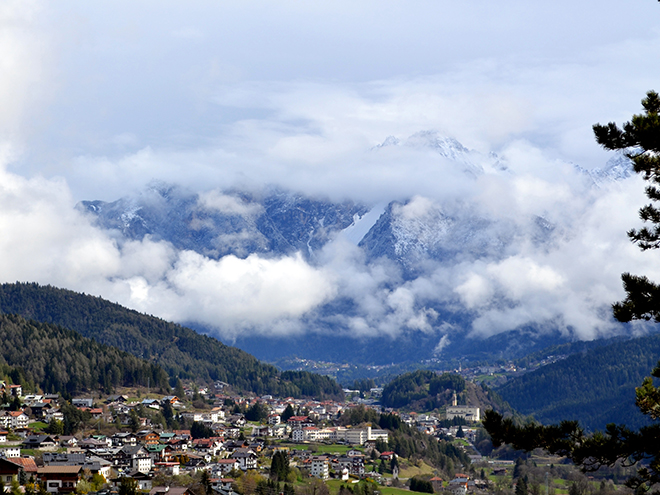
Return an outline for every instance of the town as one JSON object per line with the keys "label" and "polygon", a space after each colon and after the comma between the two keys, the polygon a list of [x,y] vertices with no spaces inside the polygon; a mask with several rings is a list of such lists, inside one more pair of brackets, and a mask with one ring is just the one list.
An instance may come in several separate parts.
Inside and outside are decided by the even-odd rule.
{"label": "town", "polygon": [[[0,385],[8,410],[0,412],[0,485],[12,494],[87,493],[131,495],[138,493],[188,495],[231,495],[315,493],[397,493],[402,490],[452,494],[502,492],[502,480],[510,478],[515,461],[508,459],[485,459],[473,445],[487,436],[479,425],[481,408],[457,404],[455,392],[451,404],[445,407],[443,415],[396,411],[378,406],[379,387],[369,391],[364,399],[345,391],[354,398],[344,402],[271,397],[247,397],[230,394],[226,383],[216,382],[214,387],[178,387],[180,395],[161,396],[138,389],[134,394],[72,398],[70,402],[55,394],[24,394],[20,385]],[[373,421],[377,418],[405,426],[413,434],[445,446],[435,467],[420,454],[412,455],[409,445],[395,439],[392,428],[382,428]]]}

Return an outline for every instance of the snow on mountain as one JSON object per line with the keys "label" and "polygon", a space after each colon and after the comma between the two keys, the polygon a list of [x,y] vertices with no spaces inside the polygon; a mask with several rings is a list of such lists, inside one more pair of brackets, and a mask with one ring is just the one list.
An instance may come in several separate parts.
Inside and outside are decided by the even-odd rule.
{"label": "snow on mountain", "polygon": [[259,195],[238,191],[215,191],[199,194],[184,190],[172,185],[158,184],[151,187],[135,198],[123,198],[111,203],[99,201],[82,201],[77,208],[95,216],[98,224],[104,228],[118,231],[126,239],[140,240],[148,234],[152,239],[169,241],[175,248],[195,251],[215,260],[230,254],[243,258],[252,253],[268,256],[299,252],[310,258],[335,235],[353,223],[355,217],[364,216],[369,209],[363,205],[350,202],[336,203],[308,198],[288,192],[275,190]]}
{"label": "snow on mountain", "polygon": [[[396,351],[406,347],[406,360],[417,353],[426,360],[438,342],[453,342],[443,348],[443,353],[466,351],[465,337],[473,319],[473,306],[483,297],[494,297],[505,305],[503,312],[516,310],[516,301],[507,299],[513,291],[499,293],[505,277],[530,276],[519,283],[534,287],[548,277],[546,287],[563,280],[550,269],[535,262],[528,253],[547,251],[556,239],[566,240],[566,227],[561,219],[538,208],[514,214],[498,214],[473,203],[470,197],[455,196],[451,202],[439,197],[415,196],[368,205],[353,201],[336,202],[279,189],[259,191],[216,190],[199,193],[156,182],[139,196],[120,199],[114,202],[82,201],[77,207],[93,216],[99,226],[115,232],[117,239],[168,241],[175,249],[193,251],[216,261],[230,254],[246,260],[251,254],[267,260],[301,255],[305,263],[322,269],[334,253],[317,255],[340,236],[365,254],[351,259],[346,272],[333,272],[329,283],[336,284],[334,297],[313,309],[291,327],[305,327],[307,334],[294,336],[296,348],[321,358],[324,350],[343,353],[346,335],[366,339],[387,335],[393,340],[383,347],[382,361],[396,361],[404,356]],[[456,140],[433,131],[421,131],[405,139],[389,136],[371,152],[424,154],[452,173],[450,180],[462,180],[464,187],[478,188],[495,181],[527,187],[528,177],[518,177],[502,157],[470,150]],[[575,167],[592,187],[603,187],[614,181],[624,180],[633,173],[629,159],[617,154],[602,169],[587,170]],[[292,341],[277,333],[269,341],[261,334],[259,352],[248,333],[237,333],[242,347],[263,356],[290,352]],[[444,276],[458,266],[463,276],[453,281],[454,286],[437,285],[439,266]],[[506,349],[518,348],[503,337],[497,341]],[[448,291],[442,296],[436,296],[439,289]],[[574,191],[586,191],[579,183]],[[546,296],[540,288],[538,300]],[[510,330],[521,327],[514,321]],[[465,302],[457,305],[459,295]],[[497,302],[488,308],[497,310]],[[340,270],[347,265],[336,263]]]}
{"label": "snow on mountain", "polygon": [[380,202],[373,207],[366,213],[361,216],[357,214],[354,215],[353,223],[347,227],[342,231],[342,235],[353,244],[357,246],[375,224],[385,211],[388,203]]}
{"label": "snow on mountain", "polygon": [[634,174],[634,170],[632,162],[623,152],[617,152],[614,156],[607,161],[604,168],[596,168],[589,170],[583,168],[577,165],[574,166],[578,171],[586,176],[595,186],[600,187],[610,183],[626,179]]}
{"label": "snow on mountain", "polygon": [[376,150],[391,147],[402,147],[409,148],[420,151],[431,151],[447,159],[460,165],[465,173],[472,175],[476,177],[484,173],[484,164],[495,166],[495,168],[502,168],[502,165],[497,155],[493,153],[487,156],[482,156],[479,152],[469,149],[457,140],[451,137],[441,135],[438,131],[432,130],[424,130],[416,133],[403,140],[392,136],[387,137],[382,143],[376,146]]}

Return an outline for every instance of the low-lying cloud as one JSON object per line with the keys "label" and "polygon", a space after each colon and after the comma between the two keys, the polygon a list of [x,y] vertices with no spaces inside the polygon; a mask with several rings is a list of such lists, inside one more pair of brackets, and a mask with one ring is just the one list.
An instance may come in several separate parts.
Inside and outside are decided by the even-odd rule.
{"label": "low-lying cloud", "polygon": [[[528,144],[513,144],[502,158],[507,170],[489,172],[477,177],[463,173],[455,188],[470,192],[461,198],[417,196],[393,206],[394,227],[400,221],[401,235],[414,235],[405,242],[417,243],[415,276],[405,275],[404,267],[392,259],[369,259],[363,250],[340,235],[328,243],[313,261],[306,261],[300,254],[262,257],[257,254],[210,259],[196,252],[176,249],[169,243],[146,237],[140,241],[128,241],[92,225],[91,219],[74,208],[75,202],[64,180],[25,179],[3,168],[0,177],[0,226],[2,230],[0,279],[47,283],[103,296],[135,309],[176,321],[199,323],[229,342],[240,335],[291,335],[333,325],[341,335],[394,337],[411,330],[437,334],[445,345],[460,331],[479,339],[522,326],[558,330],[574,338],[591,339],[618,332],[607,307],[622,296],[618,275],[624,270],[660,278],[660,271],[648,264],[654,253],[640,253],[624,235],[644,198],[642,181],[636,176],[595,187],[575,168],[548,158]],[[471,234],[502,239],[493,249],[483,251],[457,250],[443,261],[424,256],[422,247],[459,241],[445,238],[455,225],[476,215],[484,221],[486,231]],[[214,189],[199,196],[200,207],[247,215],[259,213],[255,205]],[[466,314],[467,328],[457,328],[446,321],[447,314]],[[332,312],[332,305],[343,301],[351,310]],[[543,219],[545,237],[538,239],[538,218]],[[543,178],[543,167],[561,171]],[[429,158],[437,164],[450,165],[445,159]],[[540,177],[531,175],[532,170],[541,170]],[[453,222],[445,231],[438,227]]]}
{"label": "low-lying cloud", "polygon": [[[586,340],[618,331],[608,306],[623,296],[618,275],[625,270],[660,280],[653,253],[641,253],[624,235],[637,221],[637,210],[645,201],[639,177],[594,186],[573,165],[602,166],[610,155],[594,145],[591,124],[630,118],[643,94],[659,80],[660,68],[648,62],[660,51],[660,41],[651,10],[657,6],[608,1],[596,11],[588,1],[521,7],[515,0],[467,8],[460,3],[424,2],[402,8],[397,4],[343,2],[312,8],[292,4],[257,9],[206,2],[179,7],[80,5],[61,15],[42,2],[8,1],[0,7],[0,255],[0,281],[36,281],[96,294],[148,313],[183,322],[198,322],[229,341],[239,335],[290,335],[329,327],[354,336],[396,336],[411,330],[439,334],[438,353],[463,330],[478,338],[524,326],[555,329]],[[215,260],[150,237],[135,242],[96,227],[74,205],[84,199],[113,200],[139,192],[153,179],[181,185],[199,193],[200,208],[253,218],[261,214],[261,207],[226,191],[271,186],[337,201],[348,198],[371,205],[397,201],[392,210],[398,252],[410,265],[384,258],[373,259],[343,236],[331,240],[311,262],[299,254],[262,256],[245,252]],[[402,143],[428,129],[456,138],[473,151],[473,164],[457,162],[426,146],[379,146],[390,136]],[[237,249],[246,242],[245,233],[218,234],[217,249]],[[465,329],[447,321],[446,314],[462,314]],[[466,218],[480,219],[473,227],[462,225]]]}

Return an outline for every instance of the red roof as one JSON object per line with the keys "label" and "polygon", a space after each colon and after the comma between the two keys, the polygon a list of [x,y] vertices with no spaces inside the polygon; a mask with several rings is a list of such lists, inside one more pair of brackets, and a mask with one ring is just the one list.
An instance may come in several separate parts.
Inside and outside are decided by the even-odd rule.
{"label": "red roof", "polygon": [[305,416],[291,416],[288,421],[291,422],[296,422],[307,421],[309,417]]}
{"label": "red roof", "polygon": [[28,472],[32,472],[36,473],[38,468],[33,458],[15,457],[17,458],[11,458],[10,461],[23,467],[24,471]]}

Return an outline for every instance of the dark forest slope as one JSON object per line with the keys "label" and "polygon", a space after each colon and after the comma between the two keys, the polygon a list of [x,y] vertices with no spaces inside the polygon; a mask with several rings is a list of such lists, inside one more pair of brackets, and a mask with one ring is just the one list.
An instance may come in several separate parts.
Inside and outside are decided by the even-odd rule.
{"label": "dark forest slope", "polygon": [[635,389],[650,372],[660,358],[660,334],[627,340],[617,340],[607,345],[584,351],[511,380],[496,390],[509,404],[522,414],[533,414],[536,419],[545,424],[556,423],[564,419],[579,420],[582,426],[592,430],[603,429],[608,422],[623,423],[630,427],[637,427],[648,422],[635,406]]}
{"label": "dark forest slope", "polygon": [[188,328],[130,310],[100,298],[49,286],[43,286],[33,283],[0,284],[0,313],[15,314],[44,323],[52,323],[77,332],[85,336],[158,364],[164,368],[170,376],[201,381],[221,380],[239,390],[284,396],[342,397],[342,391],[339,385],[330,378],[310,373],[282,375],[274,366],[262,363],[249,354],[234,347],[227,346],[213,338],[199,334]]}
{"label": "dark forest slope", "polygon": [[116,386],[150,385],[155,388],[169,389],[167,374],[161,367],[114,348],[84,337],[76,332],[58,326],[30,321],[15,315],[0,315],[0,371],[5,379],[9,377],[15,383],[21,383],[31,389],[38,387],[46,392],[71,394],[100,389],[109,394]]}

